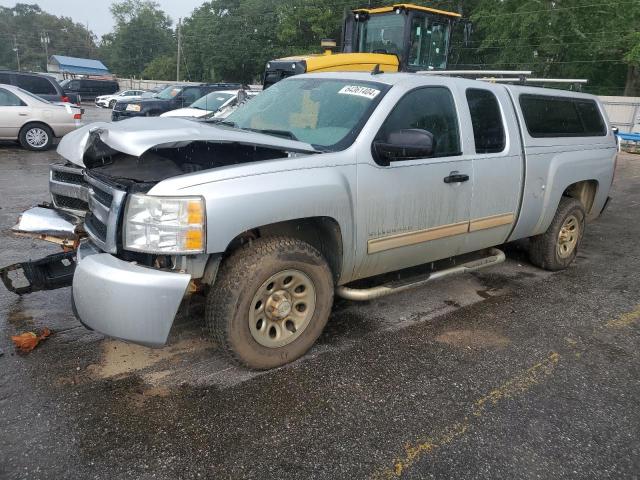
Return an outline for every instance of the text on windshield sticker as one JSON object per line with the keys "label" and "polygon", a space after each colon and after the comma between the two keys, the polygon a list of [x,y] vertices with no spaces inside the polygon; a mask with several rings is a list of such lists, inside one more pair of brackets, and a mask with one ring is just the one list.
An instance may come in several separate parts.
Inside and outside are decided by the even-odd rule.
{"label": "text on windshield sticker", "polygon": [[345,86],[337,93],[341,94],[352,95],[364,97],[370,99],[374,99],[381,91],[370,87],[358,86]]}

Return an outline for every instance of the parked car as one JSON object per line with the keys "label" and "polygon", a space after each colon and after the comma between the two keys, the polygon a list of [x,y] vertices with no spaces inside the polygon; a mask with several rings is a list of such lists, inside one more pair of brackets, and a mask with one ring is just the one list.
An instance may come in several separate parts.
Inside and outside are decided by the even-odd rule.
{"label": "parked car", "polygon": [[205,118],[225,118],[241,105],[259,93],[258,91],[253,91],[241,89],[239,90],[229,90],[215,91],[208,94],[197,100],[187,107],[169,111],[159,115],[162,117],[182,117]]}
{"label": "parked car", "polygon": [[[499,84],[440,76],[335,72],[299,75],[280,81],[219,123],[178,118],[134,119],[121,123],[92,124],[64,137],[57,151],[68,163],[51,166],[50,188],[56,209],[45,212],[67,218],[62,232],[76,243],[78,226],[87,234],[77,251],[61,255],[77,259],[47,283],[38,277],[30,279],[32,290],[71,285],[74,311],[84,325],[107,335],[148,345],[164,345],[183,297],[196,290],[207,296],[205,320],[218,346],[234,360],[257,370],[275,367],[299,358],[313,345],[327,322],[335,294],[350,300],[370,300],[457,273],[499,264],[506,256],[495,246],[529,237],[531,262],[548,270],[563,270],[574,260],[586,228],[606,207],[616,164],[616,141],[597,96],[573,92]],[[424,275],[387,283],[381,275],[420,265]],[[28,211],[30,230],[36,234],[40,212]],[[37,272],[60,262],[60,257],[40,259]],[[82,208],[84,216],[69,217],[69,203]],[[36,268],[33,261],[0,270],[24,268],[25,273]]]}
{"label": "parked car", "polygon": [[77,94],[84,100],[94,100],[97,96],[110,95],[115,94],[119,89],[118,81],[112,80],[82,79],[68,79],[62,81],[60,84],[66,94]]}
{"label": "parked car", "polygon": [[47,75],[25,72],[20,72],[0,70],[0,84],[17,86],[46,100],[53,102],[66,102],[76,104],[80,104],[81,99],[77,94],[69,93],[65,93],[62,88],[54,78]]}
{"label": "parked car", "polygon": [[95,98],[95,105],[99,107],[109,108],[113,109],[113,108],[118,101],[125,100],[135,100],[140,99],[145,92],[142,90],[123,90],[125,91],[118,92],[112,95],[99,96]]}
{"label": "parked car", "polygon": [[149,89],[143,93],[142,98],[149,98],[153,97],[171,85],[165,84],[162,85],[157,85],[157,86],[150,89]]}
{"label": "parked car", "polygon": [[240,84],[217,83],[217,84],[186,85],[178,84],[169,86],[151,98],[143,98],[138,100],[124,101],[119,101],[114,107],[112,114],[112,120],[115,121],[133,117],[150,116],[158,116],[163,113],[168,111],[186,107],[210,92],[243,88]]}
{"label": "parked car", "polygon": [[24,148],[31,150],[47,150],[52,144],[55,137],[61,137],[75,129],[81,126],[82,112],[80,108],[67,104],[54,104],[18,87],[4,84],[0,84],[0,140],[18,140]]}

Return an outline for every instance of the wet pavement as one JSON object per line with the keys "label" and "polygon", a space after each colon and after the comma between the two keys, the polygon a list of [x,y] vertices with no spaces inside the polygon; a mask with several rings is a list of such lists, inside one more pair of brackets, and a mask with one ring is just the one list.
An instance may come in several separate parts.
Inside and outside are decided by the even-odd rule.
{"label": "wet pavement", "polygon": [[[99,479],[254,478],[258,479],[343,478],[637,478],[640,471],[640,348],[640,213],[640,156],[621,156],[609,210],[588,231],[577,261],[567,271],[551,274],[530,266],[520,244],[509,246],[507,263],[484,271],[448,279],[414,291],[362,304],[339,301],[317,346],[303,358],[280,369],[259,373],[228,365],[204,333],[199,302],[185,305],[167,347],[154,350],[106,339],[81,327],[70,311],[69,288],[19,297],[0,290],[0,433],[0,479]],[[0,265],[57,252],[56,247],[11,236],[8,231],[21,211],[47,198],[48,167],[56,152],[30,153],[8,144],[0,146]],[[15,353],[9,336],[47,326],[55,333],[28,356]],[[95,119],[109,112],[91,109]]]}

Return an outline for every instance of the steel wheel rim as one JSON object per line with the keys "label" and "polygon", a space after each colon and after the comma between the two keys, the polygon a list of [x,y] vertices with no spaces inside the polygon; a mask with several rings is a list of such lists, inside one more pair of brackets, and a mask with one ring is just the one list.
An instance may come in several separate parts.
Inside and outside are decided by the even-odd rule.
{"label": "steel wheel rim", "polygon": [[576,247],[580,233],[580,223],[578,219],[575,215],[570,215],[565,220],[561,228],[558,236],[557,249],[558,256],[561,258],[567,258],[573,253]]}
{"label": "steel wheel rim", "polygon": [[27,143],[31,146],[35,148],[40,148],[44,146],[48,141],[48,135],[43,129],[39,128],[31,128],[26,132],[25,137]]}
{"label": "steel wheel rim", "polygon": [[249,306],[249,326],[252,336],[260,345],[270,348],[276,348],[284,346],[296,340],[308,327],[315,311],[316,299],[315,287],[311,279],[303,272],[293,269],[287,269],[272,275],[257,290]]}

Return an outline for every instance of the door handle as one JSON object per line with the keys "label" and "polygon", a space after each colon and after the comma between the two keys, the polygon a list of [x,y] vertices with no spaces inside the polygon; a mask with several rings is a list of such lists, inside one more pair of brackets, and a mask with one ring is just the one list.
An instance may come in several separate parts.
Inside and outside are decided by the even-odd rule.
{"label": "door handle", "polygon": [[452,171],[449,175],[443,179],[445,183],[449,184],[450,183],[458,183],[465,182],[469,180],[469,176],[465,174],[461,174],[457,171]]}

